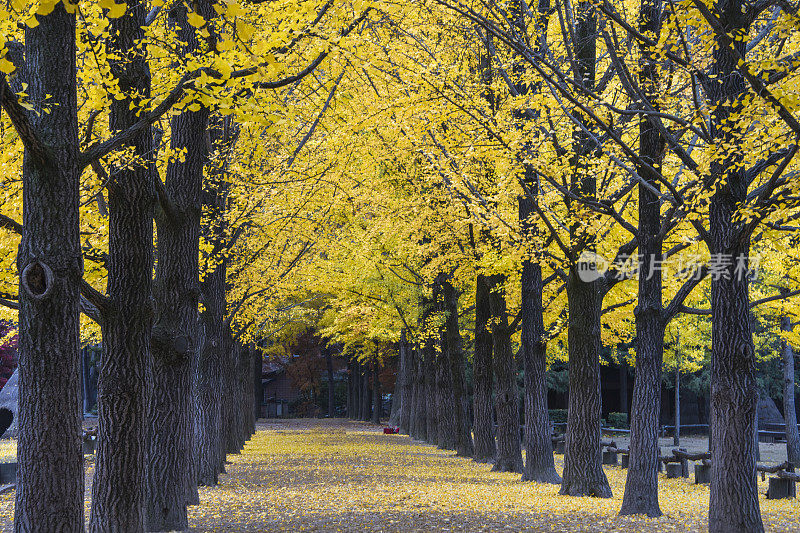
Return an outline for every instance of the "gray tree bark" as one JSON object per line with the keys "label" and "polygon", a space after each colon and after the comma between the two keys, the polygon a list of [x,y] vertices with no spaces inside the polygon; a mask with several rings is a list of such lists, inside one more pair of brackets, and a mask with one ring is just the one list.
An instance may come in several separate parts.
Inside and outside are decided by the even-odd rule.
{"label": "gray tree bark", "polygon": [[[433,444],[437,444],[438,440],[438,421],[439,415],[437,407],[436,366],[436,350],[435,341],[430,334],[423,340],[424,370],[424,377],[425,387],[424,400],[427,406],[426,412],[426,442]],[[433,307],[433,302],[427,302],[428,307]]]}
{"label": "gray tree bark", "polygon": [[411,423],[413,408],[413,381],[415,378],[414,367],[415,363],[413,350],[408,341],[405,328],[401,333],[401,339],[400,339],[402,378],[401,382],[402,390],[402,394],[399,425],[401,434],[410,434]]}
{"label": "gray tree bark", "polygon": [[379,378],[380,368],[380,364],[377,358],[377,352],[376,354],[376,358],[373,363],[372,372],[372,380],[373,386],[372,390],[373,402],[372,417],[371,419],[373,423],[378,424],[380,423],[382,407],[382,397]]}
{"label": "gray tree bark", "polygon": [[362,393],[361,397],[362,405],[361,421],[369,421],[371,418],[371,409],[372,397],[370,385],[370,364],[366,361],[362,366]]}
{"label": "gray tree bark", "polygon": [[[660,453],[658,442],[658,422],[661,394],[661,370],[663,359],[663,339],[666,326],[663,313],[661,263],[662,258],[661,221],[661,200],[658,195],[660,188],[658,177],[648,167],[660,172],[663,155],[664,142],[656,126],[643,117],[640,122],[639,155],[648,166],[639,164],[637,170],[646,182],[639,185],[639,223],[637,239],[641,259],[638,292],[638,303],[635,309],[637,353],[635,367],[635,378],[630,422],[631,434],[629,464],[620,515],[642,514],[652,517],[662,516],[658,499],[658,464]],[[655,102],[658,94],[658,67],[654,51],[649,47],[642,46],[642,63],[639,75],[639,82],[650,102]],[[639,30],[650,35],[659,35],[661,26],[661,0],[640,0]]]}
{"label": "gray tree bark", "polygon": [[[222,396],[221,362],[224,355],[224,317],[226,308],[225,293],[226,261],[224,260],[212,272],[206,273],[200,284],[200,290],[204,309],[200,314],[201,340],[199,344],[197,367],[194,388],[194,405],[195,413],[194,428],[195,458],[198,484],[205,486],[216,486],[220,472],[220,461],[222,438]],[[226,389],[227,395],[232,391]]]}
{"label": "gray tree bark", "polygon": [[226,211],[230,186],[225,174],[231,151],[238,137],[238,127],[231,119],[216,115],[208,120],[207,133],[211,147],[216,154],[213,164],[206,165],[206,178],[203,185],[204,206],[209,215],[200,231],[212,248],[207,259],[216,266],[206,274],[200,284],[200,293],[205,308],[200,315],[200,326],[203,332],[198,350],[194,380],[194,431],[196,480],[200,485],[213,486],[217,484],[219,474],[223,471],[226,452],[235,453],[239,447],[236,418],[239,408],[233,409],[237,380],[233,369],[239,360],[226,321],[227,300],[226,289],[228,260],[226,256],[228,223],[226,217]]}
{"label": "gray tree bark", "polygon": [[252,432],[255,433],[256,429],[256,424],[259,418],[261,418],[261,405],[263,401],[262,379],[263,365],[263,357],[260,351],[257,347],[253,346],[252,352],[253,356],[253,423]]}
{"label": "gray tree bark", "polygon": [[[601,404],[599,362],[601,343],[601,311],[602,301],[601,280],[583,281],[578,274],[574,263],[570,268],[566,285],[570,319],[568,327],[569,379],[569,397],[563,478],[560,494],[611,497],[612,493],[601,464],[600,430]],[[597,17],[593,3],[581,1],[575,7],[575,82],[592,89],[595,83],[597,55],[596,51]],[[596,197],[596,179],[585,162],[595,147],[595,143],[584,130],[574,132],[572,165],[573,171],[570,187],[573,194],[589,199]],[[594,249],[594,236],[583,232],[583,226],[577,222],[570,226],[570,240],[574,242],[572,252],[574,256]],[[575,207],[570,199],[566,205],[570,209]]]}
{"label": "gray tree bark", "polygon": [[519,395],[516,379],[516,367],[512,350],[504,291],[505,275],[495,274],[486,278],[489,289],[489,305],[491,313],[494,365],[497,386],[495,400],[497,419],[497,449],[493,471],[523,473],[523,464],[521,450],[519,406]]}
{"label": "gray tree bark", "polygon": [[353,419],[353,369],[352,361],[348,359],[347,364],[347,384],[346,407],[346,417]]}
{"label": "gray tree bark", "polygon": [[352,395],[353,406],[351,419],[356,420],[360,418],[360,406],[359,393],[360,391],[359,370],[357,361],[351,359],[352,371],[352,384],[353,388]]}
{"label": "gray tree bark", "polygon": [[[522,330],[521,335],[521,350],[524,367],[525,420],[524,442],[526,451],[526,458],[522,479],[526,481],[559,484],[562,480],[555,469],[548,410],[547,395],[546,353],[546,332],[543,318],[542,295],[544,289],[540,264],[533,260],[527,259],[523,261],[521,277]],[[519,199],[519,217],[521,221],[529,221],[534,214],[533,201],[530,197],[524,196]]]}
{"label": "gray tree bark", "polygon": [[[795,407],[795,355],[791,344],[784,340],[781,343],[781,350],[783,370],[783,407],[786,426],[787,452],[787,460],[797,467],[800,466],[800,438]],[[793,328],[790,317],[785,316],[781,318],[781,327],[783,331],[791,332]]]}
{"label": "gray tree bark", "polygon": [[[750,237],[740,219],[739,207],[747,198],[748,181],[745,170],[739,166],[740,156],[733,151],[712,162],[711,173],[716,179],[715,190],[709,205],[709,233],[707,240],[710,253],[732,258],[725,276],[711,276],[712,335],[711,380],[711,429],[713,442],[709,518],[709,532],[714,533],[757,533],[764,530],[759,505],[756,475],[756,464],[753,438],[757,405],[756,363],[751,324],[748,277],[734,270],[742,259],[746,267],[750,246]],[[738,128],[735,115],[749,89],[738,68],[738,57],[746,57],[746,38],[729,43],[717,41],[712,51],[710,77],[713,81],[706,90],[712,107],[711,134],[715,143],[733,146],[746,134]],[[719,0],[714,3],[715,15],[729,34],[746,33],[750,26],[742,14],[746,5],[740,0]]]}
{"label": "gray tree bark", "polygon": [[565,495],[580,496],[611,497],[612,493],[601,464],[600,427],[601,409],[600,378],[599,369],[601,298],[597,285],[598,281],[587,283],[579,279],[575,268],[571,268],[567,285],[567,296],[569,304],[570,318],[568,329],[569,361],[569,396],[563,477],[560,493]]}
{"label": "gray tree bark", "polygon": [[425,379],[424,354],[421,346],[417,345],[415,352],[415,378],[413,389],[414,407],[413,416],[411,420],[412,437],[418,440],[427,441],[427,411]]}
{"label": "gray tree bark", "polygon": [[492,336],[488,324],[491,314],[489,307],[489,288],[484,275],[478,275],[476,281],[475,334],[474,348],[473,371],[474,390],[473,394],[474,412],[473,430],[474,438],[474,460],[478,462],[488,462],[493,461],[496,454],[494,423],[492,414],[493,410],[492,394],[493,384]]}
{"label": "gray tree bark", "polygon": [[[141,161],[124,168],[113,169],[107,186],[109,215],[108,307],[102,314],[103,353],[98,384],[98,437],[95,474],[93,479],[90,532],[144,532],[145,477],[147,442],[147,412],[152,393],[152,360],[150,348],[152,321],[153,215],[155,196],[154,179],[159,179],[152,159],[153,145],[152,130],[146,127],[128,144]],[[146,12],[142,9],[133,9],[110,22],[111,37],[107,43],[109,56],[118,58],[110,61],[111,71],[124,95],[134,95],[111,100],[110,127],[113,132],[124,131],[139,121],[140,99],[150,96],[150,74],[147,61],[137,42],[145,37],[143,29]]]}
{"label": "gray tree bark", "polygon": [[459,329],[459,320],[458,305],[459,293],[450,281],[446,280],[442,286],[442,297],[446,312],[445,335],[446,357],[445,361],[451,385],[453,416],[452,415],[453,433],[453,447],[456,451],[457,456],[468,457],[473,456],[474,452],[470,426],[462,339]]}
{"label": "gray tree bark", "polygon": [[680,365],[679,361],[676,365],[674,380],[674,403],[675,415],[674,419],[675,427],[673,441],[674,446],[680,446],[680,369]]}
{"label": "gray tree bark", "polygon": [[[194,112],[185,110],[171,120],[171,151],[187,151],[184,160],[176,159],[167,164],[165,187],[177,213],[173,217],[157,212],[156,221],[158,239],[157,260],[153,290],[155,301],[155,322],[153,330],[153,386],[155,391],[148,416],[150,437],[147,476],[146,531],[185,530],[188,526],[186,503],[199,500],[192,464],[194,449],[193,434],[192,383],[197,340],[199,281],[198,270],[202,180],[208,154],[205,135],[209,112],[206,107]],[[186,7],[176,6],[170,12],[171,22],[177,25],[179,41],[186,43],[185,52],[199,51],[201,44],[193,27],[188,24]],[[208,1],[202,0],[194,4],[194,9],[209,21],[215,15]]]}
{"label": "gray tree bark", "polygon": [[[30,102],[57,102],[49,107],[49,112],[29,113],[27,117],[40,142],[41,146],[26,145],[23,166],[23,231],[17,259],[20,276],[19,345],[19,405],[18,464],[13,528],[18,533],[29,532],[84,531],[83,500],[84,484],[81,439],[79,332],[79,291],[83,270],[79,233],[79,168],[76,156],[79,150],[76,88],[75,15],[66,12],[60,2],[49,15],[37,17],[38,27],[25,29],[26,53],[25,77]],[[46,158],[39,157],[41,147],[47,154]]]}
{"label": "gray tree bark", "polygon": [[[221,458],[221,472],[225,472],[225,465],[228,463],[226,459],[227,454],[235,454],[239,452],[239,442],[237,441],[235,429],[237,417],[238,406],[234,403],[235,395],[232,394],[228,395],[223,395],[222,409],[223,419],[222,423],[223,439]],[[226,349],[223,361],[223,377],[225,390],[235,391],[236,385],[236,363],[238,359],[238,355],[239,345],[234,341],[232,332],[228,326],[225,330]]]}
{"label": "gray tree bark", "polygon": [[328,417],[332,419],[335,415],[335,409],[334,402],[335,400],[334,381],[333,358],[330,350],[326,350],[325,354],[327,375],[328,379]]}
{"label": "gray tree bark", "polygon": [[[452,348],[449,344],[450,340],[448,336],[447,319],[439,326],[438,348],[435,360],[435,366],[436,372],[435,381],[437,404],[438,435],[435,443],[441,449],[455,449],[455,441],[456,423],[454,419],[455,415],[455,401],[449,360]],[[442,317],[448,312],[444,293],[445,275],[440,273],[435,282],[434,297],[436,310]]]}

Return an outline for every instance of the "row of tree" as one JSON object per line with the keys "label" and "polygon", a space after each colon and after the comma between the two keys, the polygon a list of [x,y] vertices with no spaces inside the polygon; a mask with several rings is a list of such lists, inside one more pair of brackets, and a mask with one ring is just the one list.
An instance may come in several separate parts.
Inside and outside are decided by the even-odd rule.
{"label": "row of tree", "polygon": [[[371,135],[355,144],[394,150],[371,158],[378,167],[372,182],[351,181],[352,210],[337,253],[322,267],[335,312],[321,323],[361,361],[373,361],[371,342],[395,341],[403,330],[413,348],[400,344],[411,389],[399,386],[411,417],[400,427],[415,437],[459,451],[459,360],[464,354],[447,323],[471,337],[475,390],[474,456],[493,460],[497,469],[522,472],[513,357],[515,344],[525,368],[525,478],[560,483],[562,494],[607,497],[612,493],[600,463],[600,356],[610,345],[631,344],[636,373],[631,420],[630,463],[621,514],[661,515],[657,491],[658,418],[666,333],[681,339],[669,347],[670,364],[697,348],[710,350],[712,477],[709,522],[711,531],[762,531],[758,502],[754,437],[757,395],[754,314],[764,316],[791,352],[796,294],[797,142],[795,9],[775,2],[604,3],[460,3],[443,0],[408,10],[418,29],[396,22],[392,40],[380,42],[369,57],[386,75],[366,73],[363,109],[381,108],[393,123],[363,120]],[[569,360],[569,409],[562,479],[554,471],[547,422],[545,370],[557,357]],[[449,304],[448,282],[469,301]],[[604,261],[609,265],[594,276],[582,275]],[[497,411],[497,433],[492,436],[491,411]],[[794,378],[789,378],[786,397],[794,398]],[[784,365],[788,376],[795,368],[791,354]]]}
{"label": "row of tree", "polygon": [[[295,2],[242,5],[236,2],[79,2],[49,0],[6,4],[0,10],[4,34],[0,53],[4,182],[2,211],[4,276],[2,300],[19,330],[19,423],[15,531],[84,531],[84,461],[81,442],[79,346],[83,339],[99,336],[103,347],[98,388],[98,441],[92,489],[90,531],[170,531],[187,529],[187,505],[199,503],[198,485],[216,485],[228,453],[238,453],[255,428],[254,381],[261,376],[261,352],[254,332],[268,327],[261,305],[310,246],[285,228],[273,231],[270,225],[284,217],[269,205],[276,188],[262,183],[265,165],[279,165],[285,174],[298,156],[284,155],[285,130],[273,131],[277,122],[305,125],[307,113],[318,112],[326,100],[315,95],[327,78],[310,76],[330,54],[331,42],[343,40],[367,15],[348,6],[305,2],[298,16]],[[292,116],[285,112],[295,100],[307,106]]]}
{"label": "row of tree", "polygon": [[[79,310],[95,320],[81,331],[103,336],[104,355],[100,381],[100,445],[92,526],[97,530],[181,529],[198,481],[214,483],[233,410],[225,391],[251,374],[239,355],[272,350],[311,325],[353,357],[350,402],[369,415],[369,379],[387,346],[399,342],[407,432],[536,480],[562,483],[563,494],[608,497],[611,491],[600,464],[600,354],[609,347],[630,346],[637,373],[632,407],[631,460],[621,512],[657,515],[657,419],[662,362],[696,365],[710,345],[713,448],[710,522],[713,531],[760,531],[753,438],[756,390],[752,315],[759,314],[788,345],[795,342],[797,267],[797,44],[795,8],[782,2],[575,2],[355,2],[278,0],[274,2],[112,3],[33,2],[9,6],[1,63],[3,123],[2,245],[20,252],[2,257],[2,304],[18,308],[21,399],[20,486],[17,495],[17,530],[74,530],[83,520],[78,414],[61,406],[77,405]],[[547,366],[556,360],[568,361],[570,399],[564,470],[560,479],[552,464],[546,409]],[[514,364],[516,350],[525,367],[525,466],[521,458]],[[475,426],[468,427],[464,360],[472,354]],[[63,508],[46,516],[44,502],[56,494]],[[131,458],[122,463],[111,450],[129,450]]]}

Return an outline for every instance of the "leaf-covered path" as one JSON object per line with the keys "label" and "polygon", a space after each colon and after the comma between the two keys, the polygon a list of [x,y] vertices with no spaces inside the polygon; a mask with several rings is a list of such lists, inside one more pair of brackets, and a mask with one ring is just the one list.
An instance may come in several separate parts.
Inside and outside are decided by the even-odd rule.
{"label": "leaf-covered path", "polygon": [[[201,505],[190,507],[191,531],[343,531],[350,532],[373,531],[593,531],[705,531],[709,489],[682,479],[660,479],[661,505],[667,516],[657,519],[618,517],[626,471],[615,467],[605,467],[615,496],[608,500],[558,496],[558,487],[521,482],[516,474],[491,473],[489,465],[478,464],[425,444],[413,443],[407,436],[383,435],[376,426],[342,421],[292,420],[263,424],[240,455],[230,456],[231,463],[216,488],[201,488]],[[796,500],[767,501],[763,495],[767,485],[760,483],[761,504],[767,531],[800,531],[800,502]],[[13,492],[0,497],[0,523],[2,531],[12,531]],[[91,480],[92,468],[90,460],[86,481]],[[561,468],[562,456],[556,456],[557,468]]]}
{"label": "leaf-covered path", "polygon": [[[191,520],[197,531],[524,531],[705,531],[709,489],[686,480],[660,480],[662,508],[668,515],[657,520],[616,517],[622,499],[625,470],[606,467],[615,498],[604,500],[558,496],[558,487],[521,482],[518,475],[489,472],[491,467],[453,456],[430,445],[413,443],[408,436],[384,435],[373,425],[330,421],[296,421],[267,425],[248,443],[242,455],[234,457],[220,488],[202,490],[202,505],[192,508]],[[796,500],[768,501],[762,495],[761,504],[768,531],[800,531],[800,503]],[[559,470],[562,456],[556,456]]]}

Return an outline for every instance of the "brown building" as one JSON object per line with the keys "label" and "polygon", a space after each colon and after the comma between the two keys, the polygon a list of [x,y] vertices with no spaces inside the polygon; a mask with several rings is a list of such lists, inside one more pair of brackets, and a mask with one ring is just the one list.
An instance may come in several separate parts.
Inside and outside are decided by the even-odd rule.
{"label": "brown building", "polygon": [[288,416],[288,408],[290,403],[295,401],[301,397],[301,391],[293,382],[287,371],[285,362],[275,360],[273,361],[265,361],[262,367],[262,396],[260,416],[264,418],[278,418]]}

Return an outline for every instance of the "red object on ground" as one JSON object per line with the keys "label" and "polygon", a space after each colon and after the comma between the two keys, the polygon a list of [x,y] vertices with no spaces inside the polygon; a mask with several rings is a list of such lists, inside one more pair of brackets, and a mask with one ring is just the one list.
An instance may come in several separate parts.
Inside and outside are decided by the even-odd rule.
{"label": "red object on ground", "polygon": [[399,427],[384,427],[383,429],[383,433],[386,434],[399,434]]}

